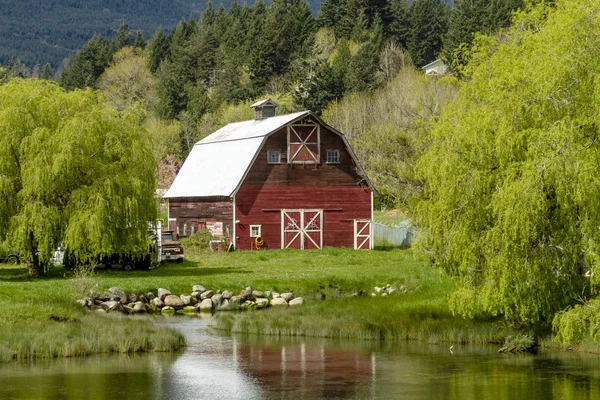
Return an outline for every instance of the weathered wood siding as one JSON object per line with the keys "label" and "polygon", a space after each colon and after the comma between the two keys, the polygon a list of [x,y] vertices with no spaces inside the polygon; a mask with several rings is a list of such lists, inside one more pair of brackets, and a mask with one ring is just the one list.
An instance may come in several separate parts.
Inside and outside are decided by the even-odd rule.
{"label": "weathered wood siding", "polygon": [[[236,210],[235,217],[239,222],[236,226],[237,249],[252,249],[254,241],[250,236],[250,225],[261,225],[262,236],[268,247],[272,249],[281,248],[281,209],[323,209],[323,246],[354,247],[354,219],[371,219],[371,191],[356,171],[350,154],[339,136],[321,126],[320,133],[320,164],[289,164],[287,151],[288,143],[286,127],[280,130],[267,139],[236,195]],[[267,164],[267,151],[278,150],[282,153],[281,164]],[[340,162],[336,164],[326,164],[327,150],[339,150]]]}
{"label": "weathered wood siding", "polygon": [[[207,224],[222,223],[224,235],[229,236],[233,234],[233,207],[232,203],[228,197],[211,197],[209,198],[175,198],[169,200],[169,219],[175,219],[175,223],[179,236],[188,236],[207,226]],[[184,233],[184,226],[186,231]]]}

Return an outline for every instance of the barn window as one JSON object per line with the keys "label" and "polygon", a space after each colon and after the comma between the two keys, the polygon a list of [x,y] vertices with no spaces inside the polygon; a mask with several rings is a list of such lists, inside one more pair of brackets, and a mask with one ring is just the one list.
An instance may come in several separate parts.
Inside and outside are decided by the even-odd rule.
{"label": "barn window", "polygon": [[320,162],[320,125],[304,124],[301,125],[292,125],[288,126],[288,152],[288,163],[301,164],[316,164]]}
{"label": "barn window", "polygon": [[270,164],[280,164],[281,154],[279,150],[274,150],[272,151],[267,151],[267,162]]}
{"label": "barn window", "polygon": [[327,150],[327,163],[330,164],[337,164],[340,162],[339,157],[339,150]]}
{"label": "barn window", "polygon": [[250,237],[256,237],[261,236],[261,225],[250,225]]}

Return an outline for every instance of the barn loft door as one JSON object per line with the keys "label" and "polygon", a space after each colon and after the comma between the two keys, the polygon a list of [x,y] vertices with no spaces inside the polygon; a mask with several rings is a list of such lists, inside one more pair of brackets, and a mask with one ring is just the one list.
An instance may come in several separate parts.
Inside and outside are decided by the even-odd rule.
{"label": "barn loft door", "polygon": [[354,220],[354,249],[365,249],[367,250],[372,249],[372,237],[371,232],[372,226],[370,220]]}
{"label": "barn loft door", "polygon": [[281,218],[282,224],[281,228],[282,242],[282,248],[305,249],[321,249],[323,240],[323,214],[322,210],[281,210]]}
{"label": "barn loft door", "polygon": [[318,164],[320,161],[320,125],[290,125],[288,128],[288,163],[305,164]]}

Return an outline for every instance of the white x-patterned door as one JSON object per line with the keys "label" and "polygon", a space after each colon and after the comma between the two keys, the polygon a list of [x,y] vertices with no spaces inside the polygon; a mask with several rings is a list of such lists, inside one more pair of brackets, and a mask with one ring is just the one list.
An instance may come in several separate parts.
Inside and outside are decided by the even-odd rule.
{"label": "white x-patterned door", "polygon": [[281,210],[281,238],[282,248],[305,249],[321,249],[323,244],[323,214],[322,210]]}
{"label": "white x-patterned door", "polygon": [[372,226],[370,220],[354,220],[354,249],[366,249],[368,250],[372,248],[372,237],[371,232]]}
{"label": "white x-patterned door", "polygon": [[291,125],[287,127],[288,141],[288,163],[312,164],[316,164],[320,163],[320,125]]}

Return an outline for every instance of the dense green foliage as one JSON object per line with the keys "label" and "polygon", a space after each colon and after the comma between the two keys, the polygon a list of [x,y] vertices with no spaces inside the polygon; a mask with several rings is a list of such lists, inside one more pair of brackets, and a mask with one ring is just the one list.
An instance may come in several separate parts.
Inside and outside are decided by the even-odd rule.
{"label": "dense green foliage", "polygon": [[549,322],[558,310],[589,294],[590,282],[583,274],[587,271],[597,277],[600,215],[596,200],[600,196],[598,124],[598,91],[599,21],[600,2],[593,0],[564,0],[551,7],[542,2],[520,16],[516,25],[502,39],[482,38],[476,42],[470,78],[433,127],[428,152],[419,161],[420,175],[426,182],[426,196],[420,215],[427,246],[432,250],[436,265],[463,278],[464,286],[452,296],[451,303],[454,311],[467,316],[486,314],[503,315],[507,320],[522,323]]}
{"label": "dense green foliage", "polygon": [[105,254],[147,252],[147,223],[156,219],[156,207],[154,196],[156,182],[151,143],[147,139],[145,130],[139,126],[139,110],[127,110],[120,114],[106,106],[101,95],[90,90],[67,92],[52,83],[42,80],[14,80],[0,87],[0,130],[4,133],[0,137],[0,241],[7,240],[21,251],[33,274],[40,273],[49,262],[59,244],[65,245],[75,257],[85,260]]}

